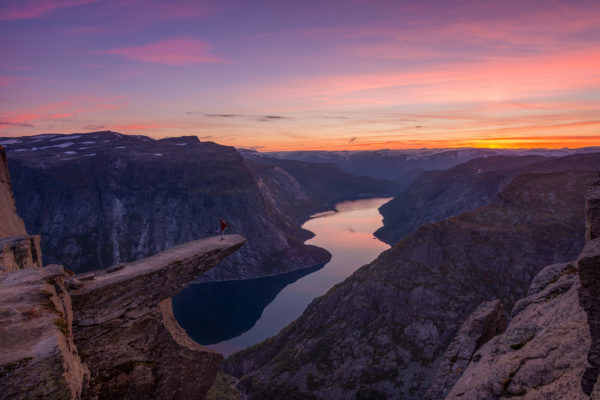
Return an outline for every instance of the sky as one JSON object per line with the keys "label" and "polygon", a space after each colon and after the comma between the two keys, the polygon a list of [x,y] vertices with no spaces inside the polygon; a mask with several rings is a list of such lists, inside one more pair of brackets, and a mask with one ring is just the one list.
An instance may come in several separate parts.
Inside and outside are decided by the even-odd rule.
{"label": "sky", "polygon": [[1,0],[0,5],[0,137],[109,130],[158,138],[194,135],[217,143],[266,151],[297,150],[462,147],[581,147],[600,144],[600,0],[505,0],[501,1],[383,0],[271,0],[168,1],[143,0]]}

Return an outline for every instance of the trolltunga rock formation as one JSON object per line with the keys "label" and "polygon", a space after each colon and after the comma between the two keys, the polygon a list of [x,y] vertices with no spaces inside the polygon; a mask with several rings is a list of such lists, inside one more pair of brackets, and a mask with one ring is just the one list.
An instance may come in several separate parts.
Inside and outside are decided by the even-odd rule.
{"label": "trolltunga rock formation", "polygon": [[163,398],[176,399],[203,398],[213,381],[222,361],[222,355],[199,345],[189,338],[172,316],[171,298],[199,275],[213,267],[244,244],[245,239],[238,235],[229,235],[224,238],[209,238],[186,243],[148,258],[128,264],[119,264],[94,273],[71,275],[60,265],[40,266],[39,238],[29,236],[16,213],[3,151],[0,146],[0,202],[0,222],[4,233],[17,236],[0,237],[0,393],[0,399],[116,399]]}
{"label": "trolltunga rock formation", "polygon": [[134,263],[118,265],[112,268],[67,280],[72,298],[74,314],[73,334],[83,362],[89,366],[91,374],[89,386],[84,390],[84,397],[105,399],[128,398],[148,398],[189,399],[204,395],[211,385],[223,359],[221,354],[205,348],[194,342],[176,322],[172,311],[171,298],[202,273],[213,267],[222,259],[242,246],[245,241],[240,235],[227,235],[224,241],[217,237],[187,243]]}

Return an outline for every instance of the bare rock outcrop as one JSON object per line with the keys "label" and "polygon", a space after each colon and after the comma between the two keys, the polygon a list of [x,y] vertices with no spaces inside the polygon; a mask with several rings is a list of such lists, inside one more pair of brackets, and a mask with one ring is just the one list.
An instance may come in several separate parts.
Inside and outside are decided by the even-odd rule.
{"label": "bare rock outcrop", "polygon": [[498,300],[483,302],[466,320],[449,346],[444,355],[430,389],[425,394],[425,399],[432,400],[442,399],[447,395],[468,365],[476,351],[486,342],[506,329],[507,321],[502,302]]}
{"label": "bare rock outcrop", "polygon": [[81,360],[73,340],[71,328],[72,318],[70,299],[63,282],[64,272],[62,266],[55,265],[42,268],[28,268],[8,273],[0,273],[0,363],[0,399],[31,399],[35,398],[54,399],[80,399],[83,384],[89,374],[88,370]]}
{"label": "bare rock outcrop", "polygon": [[0,238],[0,271],[4,271],[8,272],[29,267],[42,267],[40,244],[40,235],[21,235],[10,237]]}
{"label": "bare rock outcrop", "polygon": [[587,365],[586,355],[590,340],[585,311],[579,304],[578,291],[580,287],[575,264],[558,264],[547,267],[541,272],[547,277],[544,281],[538,280],[538,290],[531,291],[515,307],[511,321],[505,333],[494,338],[477,351],[468,367],[449,394],[447,399],[497,399],[505,397],[517,397],[528,400],[588,399],[588,396],[581,390],[580,379]]}
{"label": "bare rock outcrop", "polygon": [[542,270],[533,280],[526,297],[518,302],[513,309],[511,321],[505,333],[491,340],[478,351],[446,399],[496,399],[504,397],[517,397],[530,400],[563,399],[600,399],[600,387],[597,383],[600,366],[600,303],[598,299],[600,288],[600,179],[592,184],[586,195],[586,245],[576,262],[550,265]]}
{"label": "bare rock outcrop", "polygon": [[68,282],[70,286],[75,317],[73,328],[76,344],[82,355],[82,360],[90,367],[91,377],[89,387],[83,392],[86,398],[114,399],[161,398],[177,399],[202,398],[213,382],[223,358],[221,354],[205,348],[191,340],[175,320],[172,313],[171,298],[202,273],[213,267],[221,260],[242,246],[245,241],[240,235],[227,235],[223,241],[216,237],[187,243],[142,260],[128,264],[120,264],[102,271],[76,276]]}

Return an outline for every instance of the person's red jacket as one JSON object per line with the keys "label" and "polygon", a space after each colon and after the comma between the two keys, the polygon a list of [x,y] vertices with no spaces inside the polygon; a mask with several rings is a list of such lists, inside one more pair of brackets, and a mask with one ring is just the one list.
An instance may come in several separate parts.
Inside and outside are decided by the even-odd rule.
{"label": "person's red jacket", "polygon": [[230,225],[226,223],[227,222],[222,219],[220,219],[220,223],[221,231],[223,231],[227,228],[231,226]]}

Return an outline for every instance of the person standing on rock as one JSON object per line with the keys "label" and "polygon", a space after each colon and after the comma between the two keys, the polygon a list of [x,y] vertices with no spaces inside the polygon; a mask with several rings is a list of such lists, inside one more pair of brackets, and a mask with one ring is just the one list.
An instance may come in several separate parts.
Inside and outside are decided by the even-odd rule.
{"label": "person standing on rock", "polygon": [[221,240],[224,240],[224,233],[226,228],[231,227],[226,221],[221,218],[220,219],[220,226]]}

